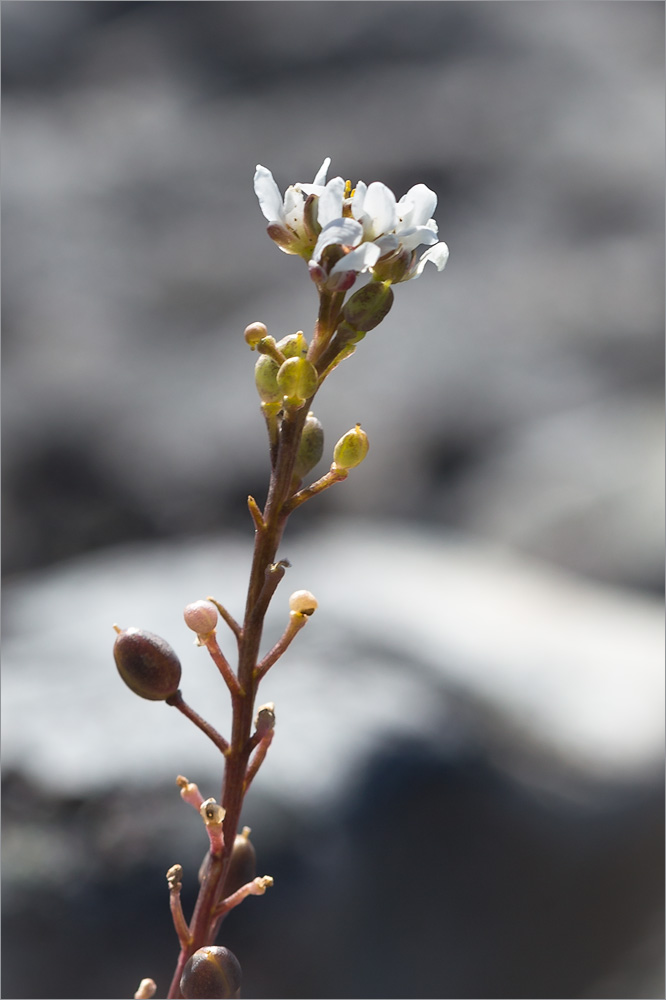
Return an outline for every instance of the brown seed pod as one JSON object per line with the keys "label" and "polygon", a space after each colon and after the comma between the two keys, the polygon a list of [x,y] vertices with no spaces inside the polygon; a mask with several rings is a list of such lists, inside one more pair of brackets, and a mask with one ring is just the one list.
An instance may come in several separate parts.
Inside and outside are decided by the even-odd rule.
{"label": "brown seed pod", "polygon": [[149,700],[164,700],[177,692],[181,676],[181,664],[175,652],[167,642],[153,633],[135,628],[130,628],[119,632],[115,641],[113,651],[117,669],[128,687],[138,695]]}
{"label": "brown seed pod", "polygon": [[245,884],[253,880],[256,875],[256,854],[255,849],[249,838],[250,829],[246,827],[243,832],[237,835],[235,839],[224,889],[225,896],[230,896]]}
{"label": "brown seed pod", "polygon": [[223,946],[205,946],[194,953],[185,965],[180,981],[180,990],[185,1000],[229,1000],[239,994],[242,974],[240,965],[234,954]]}

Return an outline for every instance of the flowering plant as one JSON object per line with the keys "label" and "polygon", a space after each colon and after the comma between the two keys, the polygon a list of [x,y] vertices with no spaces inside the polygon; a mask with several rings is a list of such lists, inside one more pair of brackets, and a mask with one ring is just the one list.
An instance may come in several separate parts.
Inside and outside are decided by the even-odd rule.
{"label": "flowering plant", "polygon": [[[180,690],[181,664],[173,648],[161,638],[140,628],[116,629],[114,656],[120,676],[135,693],[150,700],[161,700],[180,711],[216,745],[223,759],[222,801],[203,797],[196,784],[181,775],[176,779],[182,798],[199,812],[208,835],[208,849],[199,873],[200,891],[189,924],[181,906],[182,867],[176,864],[167,871],[171,913],[181,949],[168,998],[224,998],[240,996],[241,967],[232,952],[214,944],[222,921],[248,895],[261,895],[274,883],[270,876],[255,877],[255,855],[247,826],[238,834],[243,800],[267,753],[274,736],[275,707],[271,702],[255,708],[259,685],[317,608],[317,600],[307,590],[296,590],[289,599],[290,615],[283,634],[269,651],[260,656],[264,619],[272,598],[289,565],[276,557],[288,518],[300,505],[347,477],[368,453],[368,438],[358,423],[336,443],[328,472],[307,486],[304,482],[323,456],[324,432],[311,407],[319,388],[341,361],[351,356],[362,339],[386,317],[393,303],[393,285],[419,276],[429,260],[441,271],[448,259],[448,247],[437,239],[437,226],[432,216],[437,196],[423,184],[414,185],[400,200],[381,182],[351,184],[338,176],[326,181],[330,161],[327,157],[311,184],[292,184],[282,197],[270,171],[258,165],[253,184],[272,239],[283,252],[303,257],[319,295],[319,311],[309,343],[301,330],[276,341],[261,322],[252,322],[245,330],[246,344],[259,355],[255,368],[255,382],[268,432],[271,474],[263,510],[252,496],[247,501],[255,532],[254,549],[242,623],[212,597],[189,604],[184,611],[185,624],[196,634],[196,643],[207,650],[230,692],[233,728],[228,740],[186,703]],[[220,617],[230,631],[238,651],[235,670],[218,644],[217,628]],[[146,978],[135,994],[136,1000],[154,996],[156,983]],[[347,295],[362,274],[365,283]]]}

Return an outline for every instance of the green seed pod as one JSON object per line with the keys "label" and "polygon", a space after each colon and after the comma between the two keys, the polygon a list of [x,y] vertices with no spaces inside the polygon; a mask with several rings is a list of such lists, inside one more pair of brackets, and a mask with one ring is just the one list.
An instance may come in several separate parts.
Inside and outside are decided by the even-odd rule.
{"label": "green seed pod", "polygon": [[263,403],[273,403],[281,401],[282,395],[277,382],[277,376],[279,369],[279,365],[274,359],[267,355],[261,355],[258,359],[255,366],[255,383],[260,397]]}
{"label": "green seed pod", "polygon": [[181,675],[181,664],[175,652],[167,642],[153,633],[135,628],[130,628],[119,632],[115,641],[113,651],[117,669],[128,687],[138,695],[149,700],[164,700],[175,694],[179,686]]}
{"label": "green seed pod", "polygon": [[355,428],[347,432],[337,443],[334,450],[334,465],[341,469],[350,469],[360,464],[366,456],[369,448],[369,444],[367,436],[358,423]]}
{"label": "green seed pod", "polygon": [[300,405],[314,394],[318,385],[318,377],[317,372],[313,365],[304,358],[288,358],[277,372],[277,383],[283,396],[297,405],[300,400]]}
{"label": "green seed pod", "polygon": [[249,839],[250,831],[249,827],[245,827],[242,833],[238,834],[235,839],[225,884],[225,896],[231,895],[244,885],[254,879],[256,875],[256,854],[254,846]]}
{"label": "green seed pod", "polygon": [[354,330],[358,332],[366,332],[375,328],[386,316],[392,307],[394,296],[389,283],[373,281],[360,289],[350,297],[343,309],[343,317],[347,324]]}
{"label": "green seed pod", "polygon": [[239,994],[242,975],[240,964],[233,953],[223,946],[205,946],[194,953],[185,965],[180,981],[180,990],[185,1000],[228,1000]]}
{"label": "green seed pod", "polygon": [[300,357],[305,357],[308,350],[308,344],[301,330],[297,333],[286,336],[277,343],[277,348],[281,351],[285,358]]}
{"label": "green seed pod", "polygon": [[304,425],[294,467],[294,475],[296,479],[301,480],[316,466],[322,457],[324,444],[324,432],[321,423],[310,410]]}

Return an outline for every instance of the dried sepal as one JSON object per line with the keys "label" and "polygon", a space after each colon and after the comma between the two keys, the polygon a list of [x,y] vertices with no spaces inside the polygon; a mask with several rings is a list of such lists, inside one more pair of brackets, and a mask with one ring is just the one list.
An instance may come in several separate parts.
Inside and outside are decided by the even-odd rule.
{"label": "dried sepal", "polygon": [[157,989],[155,981],[149,978],[141,979],[141,981],[138,988],[134,995],[134,1000],[151,1000]]}

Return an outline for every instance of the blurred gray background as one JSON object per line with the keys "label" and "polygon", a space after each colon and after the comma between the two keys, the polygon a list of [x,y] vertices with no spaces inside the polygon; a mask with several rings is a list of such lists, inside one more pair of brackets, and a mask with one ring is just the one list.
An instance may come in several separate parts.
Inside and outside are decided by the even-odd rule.
{"label": "blurred gray background", "polygon": [[[395,308],[326,385],[316,406],[330,445],[358,420],[370,436],[369,460],[345,482],[298,512],[285,543],[293,582],[327,598],[274,691],[284,721],[247,814],[277,889],[230,917],[220,940],[235,948],[246,973],[246,997],[649,997],[662,995],[663,796],[659,598],[663,588],[664,8],[659,2],[397,2],[25,3],[2,3],[5,687],[4,709],[4,995],[18,997],[129,996],[143,974],[157,977],[163,997],[175,954],[162,876],[177,854],[194,870],[204,847],[170,784],[177,770],[212,780],[220,765],[174,721],[133,703],[110,666],[111,621],[143,625],[190,649],[179,616],[184,603],[212,592],[239,611],[251,533],[244,498],[265,495],[267,455],[243,327],[261,319],[276,337],[313,326],[317,297],[302,260],[281,254],[269,239],[251,186],[255,163],[271,168],[279,185],[311,180],[326,154],[333,158],[330,176],[386,182],[398,196],[420,181],[437,191],[440,235],[452,249],[446,270],[397,287]],[[37,935],[51,968],[47,978],[29,959]],[[160,846],[139,802],[160,818]]]}

